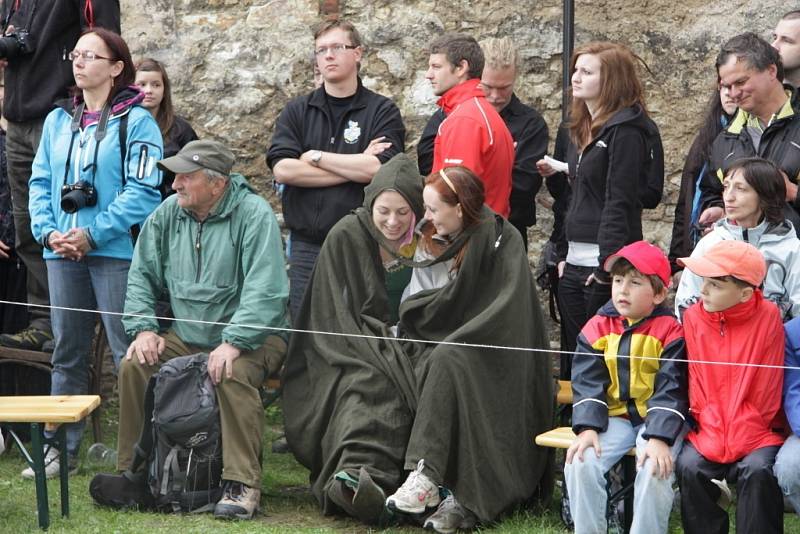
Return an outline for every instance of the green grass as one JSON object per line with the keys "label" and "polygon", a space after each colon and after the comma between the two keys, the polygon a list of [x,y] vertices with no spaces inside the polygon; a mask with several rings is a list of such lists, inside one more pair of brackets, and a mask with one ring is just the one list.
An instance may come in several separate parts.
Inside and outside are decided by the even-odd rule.
{"label": "green grass", "polygon": [[[88,492],[89,482],[97,471],[84,467],[80,474],[70,479],[70,518],[60,518],[60,493],[57,479],[48,483],[51,521],[50,532],[101,533],[143,533],[152,531],[181,533],[240,532],[282,533],[289,532],[326,533],[365,533],[375,531],[352,520],[321,516],[316,503],[307,487],[307,471],[293,460],[291,455],[272,454],[266,445],[262,503],[262,511],[256,520],[247,522],[220,522],[207,514],[182,516],[137,512],[118,512],[94,506]],[[33,482],[22,480],[18,473],[26,466],[17,449],[13,449],[0,457],[0,531],[12,533],[35,532],[37,528],[35,488]],[[545,511],[517,513],[487,531],[512,534],[523,533],[561,534],[566,532],[558,516],[558,501],[554,498],[551,508]],[[107,402],[103,417],[103,430],[106,444],[114,444],[116,437],[116,407],[113,401]],[[281,418],[279,408],[272,406],[267,411],[267,429],[265,433],[265,444],[269,444],[280,432]],[[796,516],[786,514],[785,519],[786,533],[800,533],[800,523]],[[411,533],[422,534],[422,529],[406,527],[387,529],[383,532]],[[679,518],[673,513],[670,532],[681,533]],[[84,449],[91,443],[91,431],[87,428]]]}

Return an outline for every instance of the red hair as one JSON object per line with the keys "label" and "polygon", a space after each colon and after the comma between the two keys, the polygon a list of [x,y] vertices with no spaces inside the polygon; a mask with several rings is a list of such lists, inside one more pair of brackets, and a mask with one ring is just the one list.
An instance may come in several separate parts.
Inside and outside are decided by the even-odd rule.
{"label": "red hair", "polygon": [[[480,222],[485,195],[483,182],[467,167],[457,166],[446,168],[430,174],[425,180],[425,186],[429,186],[436,191],[443,202],[451,206],[456,206],[460,204],[462,212],[462,230],[472,227]],[[435,229],[432,224],[428,224],[423,228],[421,244],[424,249],[437,256],[446,248],[432,239]],[[454,259],[453,270],[457,271],[460,267],[467,247],[465,243]],[[447,182],[442,174],[447,177]]]}
{"label": "red hair", "polygon": [[571,98],[570,119],[568,124],[571,140],[581,151],[594,138],[609,119],[619,110],[639,103],[646,115],[647,111],[645,104],[643,88],[637,72],[636,63],[643,61],[627,47],[621,44],[609,42],[592,42],[576,49],[571,57],[571,71],[574,72],[577,59],[580,55],[589,54],[596,56],[601,64],[599,106],[593,119],[584,101],[576,98]]}

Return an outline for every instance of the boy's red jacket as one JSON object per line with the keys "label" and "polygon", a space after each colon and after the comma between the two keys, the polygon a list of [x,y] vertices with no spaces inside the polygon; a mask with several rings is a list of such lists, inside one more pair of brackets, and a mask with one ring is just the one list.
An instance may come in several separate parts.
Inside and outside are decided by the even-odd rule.
{"label": "boy's red jacket", "polygon": [[697,424],[697,429],[688,433],[687,438],[706,459],[719,463],[731,463],[760,448],[783,444],[783,437],[772,429],[781,427],[781,395],[783,379],[783,369],[707,363],[701,361],[782,366],[784,361],[784,331],[779,311],[775,304],[764,299],[760,290],[756,290],[751,299],[721,312],[707,312],[700,301],[690,307],[684,314],[684,334],[689,362],[689,392],[690,414]]}
{"label": "boy's red jacket", "polygon": [[478,86],[480,79],[470,79],[448,90],[436,103],[443,109],[447,116],[440,126],[434,142],[434,159],[432,172],[437,172],[443,168],[454,166],[463,166],[469,168],[482,180],[485,190],[485,204],[506,219],[510,212],[510,197],[512,185],[512,173],[515,157],[515,148],[513,139],[503,119],[487,101],[483,92]]}

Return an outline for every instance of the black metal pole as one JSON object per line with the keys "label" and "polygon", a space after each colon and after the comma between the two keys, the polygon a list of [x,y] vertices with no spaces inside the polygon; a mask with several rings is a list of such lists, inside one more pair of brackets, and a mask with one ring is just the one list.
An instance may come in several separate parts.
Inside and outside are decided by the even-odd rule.
{"label": "black metal pole", "polygon": [[562,120],[567,121],[569,106],[569,89],[571,77],[570,61],[574,47],[574,0],[563,0],[563,16],[562,49]]}

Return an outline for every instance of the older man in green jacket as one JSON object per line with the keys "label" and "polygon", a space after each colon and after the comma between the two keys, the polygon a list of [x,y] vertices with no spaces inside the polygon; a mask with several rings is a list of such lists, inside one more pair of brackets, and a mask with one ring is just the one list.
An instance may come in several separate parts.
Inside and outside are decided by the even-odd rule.
{"label": "older man in green jacket", "polygon": [[[217,517],[249,519],[256,513],[260,499],[263,410],[258,390],[268,374],[280,366],[286,350],[288,285],[278,224],[268,203],[251,189],[243,175],[229,174],[235,158],[229,149],[215,141],[202,140],[190,142],[175,156],[158,162],[161,168],[175,173],[173,188],[177,194],[166,199],[147,220],[138,239],[130,270],[123,322],[127,333],[133,340],[119,371],[120,415],[118,447],[118,469],[128,469],[133,459],[133,447],[140,437],[143,421],[143,398],[148,379],[164,360],[198,352],[209,352],[208,372],[217,389],[222,431],[224,495],[214,510]],[[176,320],[170,330],[160,333],[155,311],[158,298],[166,292]]]}

